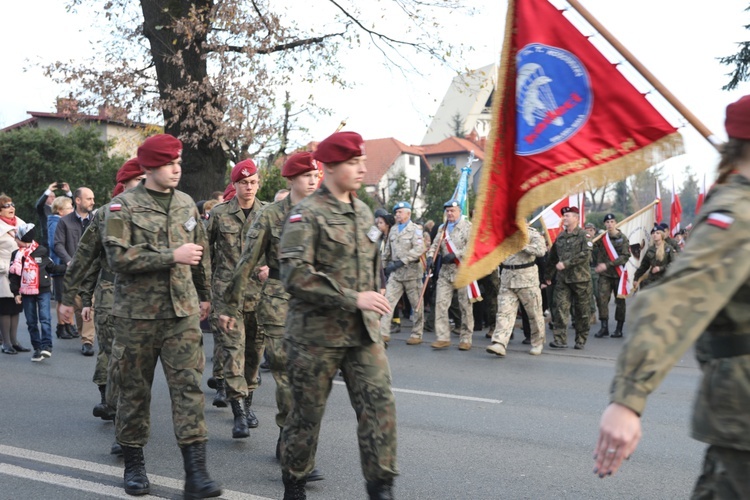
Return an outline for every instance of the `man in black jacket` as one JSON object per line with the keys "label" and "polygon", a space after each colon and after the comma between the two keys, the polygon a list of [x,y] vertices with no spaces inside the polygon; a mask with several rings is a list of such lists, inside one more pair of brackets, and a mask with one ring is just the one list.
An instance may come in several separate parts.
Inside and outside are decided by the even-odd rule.
{"label": "man in black jacket", "polygon": [[55,190],[62,190],[67,197],[73,200],[73,194],[70,190],[68,183],[62,183],[54,182],[47,188],[37,201],[35,206],[39,219],[40,224],[38,232],[41,234],[41,241],[46,242],[48,241],[47,232],[47,218],[52,214],[52,204],[56,197]]}

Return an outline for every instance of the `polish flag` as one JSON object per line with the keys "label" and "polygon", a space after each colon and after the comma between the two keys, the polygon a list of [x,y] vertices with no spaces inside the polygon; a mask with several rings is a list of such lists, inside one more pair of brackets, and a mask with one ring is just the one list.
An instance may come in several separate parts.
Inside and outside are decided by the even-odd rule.
{"label": "polish flag", "polygon": [[663,215],[660,188],[658,178],[656,184],[656,199],[658,202],[654,207],[655,222],[660,223],[663,221]]}
{"label": "polish flag", "polygon": [[672,177],[672,192],[670,216],[670,236],[675,237],[680,230],[680,225],[682,213],[682,208],[680,200],[675,190],[674,179]]}
{"label": "polish flag", "polygon": [[566,207],[578,207],[580,212],[580,226],[583,227],[585,223],[584,201],[585,197],[584,193],[561,198],[544,209],[541,216],[553,244],[557,237],[564,229],[562,226],[562,217],[561,210]]}
{"label": "polish flag", "polygon": [[705,199],[706,193],[706,177],[704,172],[703,180],[699,187],[699,193],[697,199],[695,213],[698,214],[702,206]]}

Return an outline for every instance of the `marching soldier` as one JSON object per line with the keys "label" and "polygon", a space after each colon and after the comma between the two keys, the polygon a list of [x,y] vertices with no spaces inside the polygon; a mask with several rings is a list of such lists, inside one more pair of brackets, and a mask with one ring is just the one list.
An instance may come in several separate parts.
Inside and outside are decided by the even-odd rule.
{"label": "marching soldier", "polygon": [[665,275],[667,268],[674,260],[676,253],[672,247],[666,243],[665,233],[656,223],[651,233],[653,243],[648,249],[642,258],[641,263],[634,276],[634,283],[641,289],[662,279]]}
{"label": "marching soldier", "polygon": [[[422,343],[423,326],[423,305],[419,310],[415,309],[419,303],[423,271],[420,258],[425,252],[423,232],[418,226],[411,221],[411,204],[403,201],[394,205],[393,210],[396,223],[391,229],[388,235],[383,254],[385,272],[388,277],[385,296],[392,311],[403,294],[406,293],[414,313],[415,320],[410,337],[407,341],[407,345],[416,345]],[[393,313],[385,313],[381,319],[381,335],[386,343],[390,340],[390,325]]]}
{"label": "marching soldier", "polygon": [[[245,283],[242,299],[237,305],[242,314],[242,321],[236,323],[236,328],[220,332],[220,349],[214,351],[214,358],[220,357],[223,370],[223,380],[215,376],[218,394],[224,388],[231,406],[234,418],[232,438],[249,438],[249,429],[259,426],[257,417],[251,407],[254,391],[258,386],[258,375],[260,362],[263,355],[263,332],[258,327],[255,309],[260,296],[260,284],[256,276]],[[237,194],[229,201],[217,205],[212,209],[207,230],[213,268],[212,290],[214,301],[214,316],[223,310],[222,302],[225,292],[230,283],[246,242],[245,237],[252,222],[264,204],[255,197],[260,186],[257,168],[251,158],[236,163],[231,172],[230,178]]]}
{"label": "marching soldier", "polygon": [[388,303],[381,293],[379,242],[380,232],[372,226],[373,214],[363,202],[350,194],[359,188],[366,172],[364,142],[356,132],[338,132],[321,142],[313,156],[323,164],[325,175],[322,187],[292,209],[282,232],[279,252],[280,274],[286,290],[291,296],[285,334],[288,373],[293,403],[282,432],[281,463],[286,499],[305,499],[306,478],[313,468],[321,421],[334,376],[341,370],[358,420],[358,437],[361,461],[369,496],[375,499],[392,498],[393,479],[397,475],[395,402],[391,388],[390,370],[379,328],[379,316],[390,311]]}
{"label": "marching soldier", "polygon": [[530,325],[531,355],[541,355],[544,343],[545,331],[539,275],[535,260],[546,253],[546,244],[544,239],[534,228],[528,227],[529,243],[520,251],[506,259],[501,266],[500,290],[498,296],[498,310],[496,318],[496,326],[492,336],[492,344],[486,348],[487,352],[503,357],[506,353],[507,344],[511,336],[517,315],[519,302],[527,313]]}
{"label": "marching soldier", "polygon": [[589,261],[592,244],[586,237],[585,233],[579,226],[579,209],[575,207],[564,207],[562,211],[564,231],[559,234],[551,249],[545,274],[547,285],[551,285],[553,277],[556,276],[556,283],[554,287],[552,314],[554,333],[554,339],[548,346],[558,349],[567,349],[567,331],[572,302],[575,310],[574,327],[576,332],[575,349],[584,349],[590,327],[590,311],[591,282],[589,270]]}
{"label": "marching soldier", "polygon": [[126,493],[133,495],[148,494],[150,486],[145,467],[143,448],[149,440],[151,385],[157,360],[161,359],[170,394],[175,434],[183,456],[186,475],[185,497],[204,498],[219,496],[222,490],[208,475],[206,468],[207,427],[204,416],[204,397],[200,387],[205,362],[200,321],[208,316],[210,308],[210,263],[207,240],[195,203],[188,195],[174,189],[180,180],[182,143],[171,135],[161,134],[148,138],[138,149],[138,160],[146,175],[145,181],[110,203],[105,223],[104,244],[110,266],[116,274],[113,309],[115,337],[112,347],[112,356],[119,369],[120,393],[117,406],[116,427],[117,442],[122,446],[125,463],[124,484]]}
{"label": "marching soldier", "polygon": [[601,330],[594,335],[598,338],[609,336],[608,321],[610,297],[614,294],[616,309],[615,315],[616,323],[616,328],[612,335],[613,338],[622,338],[626,312],[626,303],[624,298],[618,298],[618,289],[620,281],[620,266],[624,266],[630,258],[630,251],[628,238],[616,226],[617,222],[613,213],[604,216],[605,234],[596,243],[594,247],[594,254],[596,261],[595,271],[599,274],[598,286],[599,290],[598,301],[599,318],[601,322]]}
{"label": "marching soldier", "polygon": [[689,243],[658,285],[638,294],[632,309],[635,320],[633,330],[618,358],[616,373],[610,391],[610,404],[601,416],[599,437],[595,450],[595,473],[603,478],[616,472],[624,460],[632,456],[641,437],[641,418],[648,395],[655,390],[671,368],[694,343],[704,376],[693,407],[692,437],[708,444],[702,473],[694,487],[692,498],[750,499],[750,340],[750,325],[747,312],[750,289],[750,137],[750,96],[746,96],[727,107],[726,126],[729,141],[723,145],[718,171],[719,176],[696,220]]}

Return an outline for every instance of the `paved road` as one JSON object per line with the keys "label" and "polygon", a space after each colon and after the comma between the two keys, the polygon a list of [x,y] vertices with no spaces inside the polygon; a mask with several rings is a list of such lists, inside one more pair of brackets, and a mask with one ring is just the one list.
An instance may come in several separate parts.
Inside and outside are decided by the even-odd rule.
{"label": "paved road", "polygon": [[[398,499],[662,499],[687,498],[699,470],[704,445],[689,439],[689,415],[699,372],[690,352],[651,398],[644,420],[645,440],[618,476],[600,481],[592,472],[592,454],[599,416],[607,401],[607,392],[621,340],[591,338],[585,351],[544,352],[540,357],[529,356],[518,329],[504,360],[485,353],[484,331],[475,333],[473,350],[463,353],[454,348],[434,353],[429,346],[434,334],[427,334],[425,345],[406,346],[407,328],[392,340],[389,352],[397,401],[400,475],[394,489]],[[122,461],[108,454],[113,438],[113,425],[90,416],[99,393],[91,381],[95,359],[80,356],[78,340],[56,341],[53,358],[42,363],[30,363],[30,355],[0,355],[0,380],[2,384],[2,420],[0,431],[0,499],[81,499],[128,498],[121,489]],[[227,490],[223,498],[282,498],[283,492],[278,465],[272,456],[278,431],[274,424],[274,381],[266,372],[254,405],[261,423],[248,440],[231,440],[231,410],[210,407],[211,390],[206,389],[210,472]],[[354,412],[339,380],[333,387],[323,425],[317,463],[328,479],[308,486],[309,499],[347,500],[365,497],[356,440]],[[151,439],[145,453],[154,498],[179,498],[183,476],[181,457],[173,435],[168,394],[163,375],[158,371],[154,384]],[[212,336],[206,335],[206,352],[211,353]],[[19,337],[29,344],[24,324]]]}

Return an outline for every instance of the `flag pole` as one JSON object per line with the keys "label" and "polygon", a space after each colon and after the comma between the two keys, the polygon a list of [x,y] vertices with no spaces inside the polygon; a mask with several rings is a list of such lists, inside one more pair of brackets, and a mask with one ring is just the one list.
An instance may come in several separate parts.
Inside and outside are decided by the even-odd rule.
{"label": "flag pole", "polygon": [[[619,228],[624,224],[641,215],[659,203],[658,198],[644,207],[616,224],[616,227]],[[592,244],[603,237],[606,232],[601,233],[603,234],[598,235],[591,240]]]}
{"label": "flag pole", "polygon": [[636,69],[648,82],[656,90],[668,101],[670,105],[682,115],[712,146],[718,150],[721,143],[717,137],[685,106],[646,68],[635,57],[622,43],[618,40],[587,10],[576,0],[566,0],[590,25]]}

